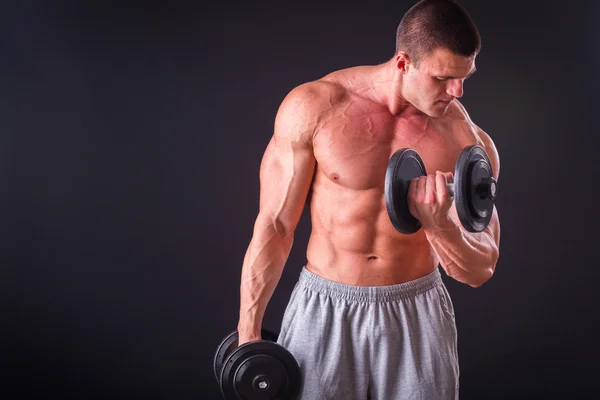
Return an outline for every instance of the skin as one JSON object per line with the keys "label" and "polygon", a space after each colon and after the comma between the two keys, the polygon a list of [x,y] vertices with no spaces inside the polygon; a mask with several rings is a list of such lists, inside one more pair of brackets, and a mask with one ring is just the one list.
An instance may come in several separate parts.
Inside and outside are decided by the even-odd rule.
{"label": "skin", "polygon": [[[450,277],[473,287],[480,286],[492,277],[499,255],[500,226],[496,209],[487,228],[481,233],[468,233],[460,224],[453,202],[446,190],[460,152],[466,145],[479,144],[488,153],[496,180],[499,172],[499,156],[491,138],[471,120],[458,100],[463,94],[464,82],[475,70],[475,58],[456,55],[445,49],[438,49],[423,57],[416,66],[407,54],[400,52],[386,63],[374,66],[360,66],[336,71],[320,79],[297,86],[284,99],[275,118],[274,132],[264,154],[260,169],[260,206],[253,233],[242,267],[240,292],[239,343],[260,339],[260,330],[265,310],[279,280],[293,244],[294,233],[305,205],[309,206],[312,227],[307,250],[307,269],[327,279],[352,285],[369,286],[391,285],[409,281],[427,275],[440,265]],[[407,147],[416,150],[423,160],[429,175],[412,180],[408,197],[410,213],[422,222],[423,227],[415,234],[405,236],[394,229],[387,213],[384,197],[384,182],[387,163],[395,151]]]}

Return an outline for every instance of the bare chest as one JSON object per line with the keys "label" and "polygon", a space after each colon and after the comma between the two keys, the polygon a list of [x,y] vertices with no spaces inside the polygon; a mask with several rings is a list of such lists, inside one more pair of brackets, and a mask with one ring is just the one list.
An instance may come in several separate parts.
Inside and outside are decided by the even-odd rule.
{"label": "bare chest", "polygon": [[386,167],[393,153],[401,148],[410,148],[417,151],[423,160],[428,174],[436,171],[453,172],[457,158],[466,143],[463,128],[454,124],[437,122],[425,124],[394,117],[387,113],[378,113],[344,115],[332,118],[323,124],[313,143],[319,174],[335,183],[354,190],[365,190],[383,187]]}

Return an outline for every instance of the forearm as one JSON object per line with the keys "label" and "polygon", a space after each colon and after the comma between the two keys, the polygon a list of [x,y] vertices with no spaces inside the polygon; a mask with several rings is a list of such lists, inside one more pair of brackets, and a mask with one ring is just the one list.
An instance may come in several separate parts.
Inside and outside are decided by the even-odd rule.
{"label": "forearm", "polygon": [[293,234],[281,232],[274,223],[262,222],[258,219],[253,238],[246,253],[243,263],[240,290],[240,312],[238,330],[240,336],[249,337],[260,337],[260,331],[263,317],[268,303],[279,281],[293,243]]}
{"label": "forearm", "polygon": [[463,229],[452,221],[443,229],[426,229],[425,233],[430,244],[437,255],[441,265],[449,276],[456,280],[474,287],[478,287],[487,281],[493,274],[499,253],[498,247],[491,234],[487,230],[477,233],[472,233]]}

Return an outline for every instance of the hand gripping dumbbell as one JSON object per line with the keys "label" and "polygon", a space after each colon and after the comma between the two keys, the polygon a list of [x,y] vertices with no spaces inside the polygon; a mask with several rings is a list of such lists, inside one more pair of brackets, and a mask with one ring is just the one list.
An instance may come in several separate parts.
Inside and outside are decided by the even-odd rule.
{"label": "hand gripping dumbbell", "polygon": [[276,343],[277,335],[263,328],[261,334],[262,340],[247,342],[238,347],[238,330],[232,332],[224,338],[218,347],[214,357],[214,373],[221,390],[224,400],[257,400],[298,399],[302,385],[302,376],[298,363],[290,352],[282,346]]}
{"label": "hand gripping dumbbell", "polygon": [[[449,194],[453,197],[458,215],[462,225],[468,232],[481,232],[487,227],[492,215],[497,193],[497,183],[493,176],[493,172],[488,155],[482,147],[477,145],[471,145],[463,149],[456,163],[454,175],[454,182],[447,185]],[[420,222],[410,214],[407,197],[410,184],[413,179],[427,174],[423,161],[416,151],[412,149],[405,148],[397,151],[392,155],[386,170],[384,193],[388,214],[395,229],[403,234],[411,234],[417,232],[422,226]]]}

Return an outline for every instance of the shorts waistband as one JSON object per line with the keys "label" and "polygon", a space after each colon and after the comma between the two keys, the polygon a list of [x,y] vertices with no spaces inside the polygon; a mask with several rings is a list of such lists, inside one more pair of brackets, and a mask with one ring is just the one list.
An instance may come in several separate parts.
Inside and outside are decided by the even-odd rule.
{"label": "shorts waistband", "polygon": [[400,284],[381,286],[357,286],[345,284],[329,280],[315,274],[303,267],[298,281],[298,285],[313,291],[330,296],[361,302],[378,302],[395,301],[414,297],[418,295],[434,288],[442,284],[441,275],[438,268],[426,275],[417,279]]}

